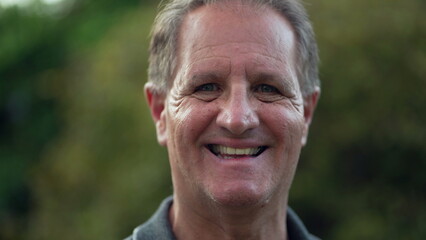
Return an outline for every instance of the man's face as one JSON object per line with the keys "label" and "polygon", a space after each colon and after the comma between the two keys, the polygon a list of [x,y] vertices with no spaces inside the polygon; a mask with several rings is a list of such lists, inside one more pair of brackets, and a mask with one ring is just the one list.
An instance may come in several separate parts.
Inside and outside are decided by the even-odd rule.
{"label": "man's face", "polygon": [[167,146],[172,172],[175,193],[189,203],[202,199],[212,199],[221,204],[230,206],[262,203],[281,196],[286,197],[294,175],[300,152],[313,110],[314,103],[305,107],[296,74],[295,57],[296,40],[292,28],[287,20],[270,8],[258,9],[230,2],[226,6],[218,7],[214,5],[198,8],[186,16],[180,31],[178,53],[178,65],[175,78],[166,98],[149,96],[151,109],[157,109],[157,133],[160,144]]}

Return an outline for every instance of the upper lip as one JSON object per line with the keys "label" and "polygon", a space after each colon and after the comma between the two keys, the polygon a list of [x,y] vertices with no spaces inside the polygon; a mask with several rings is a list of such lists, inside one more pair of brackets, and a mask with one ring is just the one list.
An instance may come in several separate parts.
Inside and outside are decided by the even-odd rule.
{"label": "upper lip", "polygon": [[208,142],[205,144],[203,145],[219,145],[227,147],[242,149],[245,148],[257,148],[263,146],[268,146],[268,144],[263,143],[259,141],[255,140],[247,139],[249,140],[233,139],[222,139],[220,140],[215,140]]}

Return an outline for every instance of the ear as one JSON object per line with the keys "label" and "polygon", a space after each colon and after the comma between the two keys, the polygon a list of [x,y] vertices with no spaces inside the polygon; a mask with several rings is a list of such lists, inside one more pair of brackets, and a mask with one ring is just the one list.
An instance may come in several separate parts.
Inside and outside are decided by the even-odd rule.
{"label": "ear", "polygon": [[304,134],[302,138],[302,146],[306,145],[308,136],[309,128],[311,122],[313,118],[314,113],[320,94],[320,88],[316,87],[313,93],[309,94],[308,96],[304,97],[304,117],[305,121],[304,126]]}
{"label": "ear", "polygon": [[166,117],[165,106],[166,94],[158,93],[158,91],[155,91],[153,84],[148,82],[146,83],[144,88],[145,94],[150,110],[156,129],[157,139],[160,145],[166,146],[167,140],[167,132]]}

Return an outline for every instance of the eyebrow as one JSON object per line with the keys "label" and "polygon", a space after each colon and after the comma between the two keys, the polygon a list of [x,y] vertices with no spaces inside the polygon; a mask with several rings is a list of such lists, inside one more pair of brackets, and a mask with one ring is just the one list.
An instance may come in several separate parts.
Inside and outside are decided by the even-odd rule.
{"label": "eyebrow", "polygon": [[212,72],[203,72],[199,73],[196,73],[192,75],[191,75],[190,79],[191,83],[195,82],[204,81],[209,81],[216,80],[220,78],[221,78],[219,74]]}
{"label": "eyebrow", "polygon": [[281,85],[286,89],[294,90],[295,89],[295,85],[294,82],[289,79],[289,77],[285,77],[281,74],[276,74],[261,72],[262,73],[252,74],[254,75],[248,79],[255,83],[260,82],[273,83],[277,83]]}

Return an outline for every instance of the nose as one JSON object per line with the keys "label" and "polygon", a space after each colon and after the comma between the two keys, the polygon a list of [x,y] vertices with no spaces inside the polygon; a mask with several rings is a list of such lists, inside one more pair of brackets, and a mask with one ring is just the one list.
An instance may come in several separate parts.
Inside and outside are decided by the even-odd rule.
{"label": "nose", "polygon": [[248,130],[256,128],[259,124],[259,119],[255,107],[250,102],[250,97],[246,88],[243,83],[241,86],[237,86],[230,90],[227,95],[225,103],[220,107],[220,113],[219,113],[216,121],[219,126],[225,129],[234,135],[241,135],[248,131]]}

